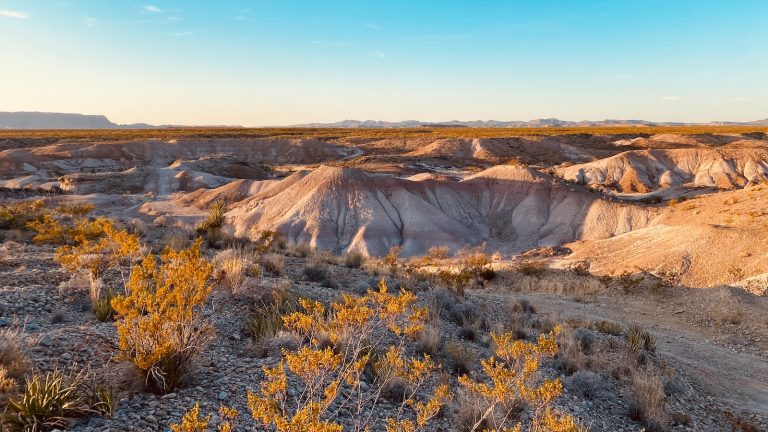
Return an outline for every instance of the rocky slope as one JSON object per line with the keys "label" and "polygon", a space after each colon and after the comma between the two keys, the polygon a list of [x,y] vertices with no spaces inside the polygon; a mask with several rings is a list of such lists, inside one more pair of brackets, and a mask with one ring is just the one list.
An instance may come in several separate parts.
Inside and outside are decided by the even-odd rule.
{"label": "rocky slope", "polygon": [[653,219],[653,210],[608,202],[589,192],[558,183],[548,176],[532,169],[519,166],[499,166],[480,172],[461,181],[409,180],[383,175],[370,175],[354,169],[323,166],[313,171],[302,171],[233,206],[228,215],[236,235],[255,236],[262,230],[278,230],[294,243],[308,243],[316,247],[341,252],[357,250],[374,255],[384,255],[391,246],[400,246],[406,256],[422,254],[432,245],[444,245],[454,250],[468,244],[489,243],[490,247],[506,251],[519,251],[538,246],[554,245],[585,238],[595,239],[609,237],[648,225]]}
{"label": "rocky slope", "polygon": [[555,172],[564,179],[597,187],[602,187],[622,192],[634,192],[645,193],[657,189],[685,185],[697,187],[714,187],[722,189],[741,188],[748,184],[768,179],[768,142],[742,140],[714,149],[663,149],[628,151],[615,156],[588,163],[560,168]]}

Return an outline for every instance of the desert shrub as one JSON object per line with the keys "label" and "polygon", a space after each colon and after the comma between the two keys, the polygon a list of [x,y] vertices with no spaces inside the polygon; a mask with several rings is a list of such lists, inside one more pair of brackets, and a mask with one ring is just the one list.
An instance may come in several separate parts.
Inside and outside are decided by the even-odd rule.
{"label": "desert shrub", "polygon": [[495,274],[494,270],[490,267],[491,263],[491,258],[484,250],[486,245],[482,245],[475,248],[464,248],[459,251],[458,255],[460,262],[461,273],[466,273],[476,282],[481,283],[485,280],[490,280],[494,278]]}
{"label": "desert shrub", "polygon": [[591,322],[587,320],[583,319],[575,318],[569,318],[565,320],[565,322],[568,326],[574,329],[582,329],[591,327]]}
{"label": "desert shrub", "polygon": [[275,250],[281,250],[286,248],[286,241],[284,236],[280,233],[276,231],[267,230],[261,232],[258,238],[256,239],[255,244],[256,251],[262,254]]}
{"label": "desert shrub", "polygon": [[546,273],[548,267],[545,262],[529,261],[531,262],[526,262],[520,263],[515,267],[516,272],[520,273],[527,276],[537,277],[538,278],[542,276]]}
{"label": "desert shrub", "polygon": [[283,256],[278,254],[272,253],[268,253],[261,258],[261,264],[265,271],[275,276],[280,276],[284,273],[285,269],[285,260]]}
{"label": "desert shrub", "polygon": [[592,399],[603,393],[607,393],[610,389],[610,385],[608,382],[608,377],[591,371],[584,370],[582,371],[578,371],[565,379],[565,386],[571,391],[575,393],[580,394],[588,399]]}
{"label": "desert shrub", "polygon": [[79,237],[75,246],[65,245],[57,248],[55,258],[58,263],[71,273],[74,273],[85,270],[90,274],[92,281],[101,278],[108,269],[113,268],[122,269],[136,257],[140,251],[140,245],[138,237],[129,233],[125,230],[117,230],[109,220],[101,219],[93,222],[99,224],[100,238],[90,240],[85,237]]}
{"label": "desert shrub", "polygon": [[637,353],[643,350],[654,352],[656,348],[656,340],[652,335],[637,325],[630,325],[628,328],[626,338],[628,346],[631,352]]}
{"label": "desert shrub", "polygon": [[541,379],[538,375],[538,368],[542,359],[553,356],[558,352],[555,338],[561,329],[557,326],[550,334],[541,334],[535,343],[516,340],[508,333],[491,335],[494,345],[494,354],[489,360],[482,360],[480,364],[487,379],[475,380],[465,375],[459,378],[460,385],[471,394],[482,400],[481,416],[469,430],[476,431],[486,422],[495,430],[522,426],[511,424],[513,410],[519,409],[519,402],[525,403],[529,408],[531,415],[530,431],[554,430],[561,431],[585,431],[572,416],[559,412],[550,405],[562,393],[563,383],[558,379]]}
{"label": "desert shrub", "polygon": [[301,310],[298,298],[294,293],[289,290],[276,290],[257,300],[253,311],[248,318],[246,324],[246,329],[249,335],[255,340],[260,340],[273,337],[283,328],[283,317]]}
{"label": "desert shrub", "polygon": [[664,289],[679,286],[681,282],[683,275],[680,270],[670,269],[664,269],[660,270],[654,275],[657,279],[655,283],[652,287],[653,290],[657,292],[663,292]]}
{"label": "desert shrub", "polygon": [[364,265],[366,260],[366,256],[362,252],[355,250],[356,251],[351,251],[346,254],[344,258],[344,262],[347,267],[352,268],[356,268],[354,269],[360,268]]}
{"label": "desert shrub", "polygon": [[32,363],[27,355],[21,335],[21,331],[10,328],[0,329],[0,406],[4,404],[8,397],[14,394],[24,379],[25,375],[32,371]]}
{"label": "desert shrub", "polygon": [[235,248],[233,249],[227,249],[216,254],[213,260],[214,269],[217,274],[217,278],[221,287],[229,292],[233,292],[239,288],[243,283],[254,259],[253,253],[243,248]]}
{"label": "desert shrub", "polygon": [[590,330],[586,328],[579,328],[573,331],[573,335],[576,340],[579,344],[583,352],[588,353],[591,351],[593,346],[597,340],[595,334]]}
{"label": "desert shrub", "polygon": [[[266,376],[258,392],[248,392],[248,404],[254,418],[259,425],[268,429],[281,431],[294,430],[341,431],[343,426],[337,422],[341,416],[351,420],[353,430],[371,429],[371,414],[386,391],[392,391],[394,381],[405,380],[400,408],[385,422],[389,431],[401,431],[421,429],[437,414],[448,396],[447,385],[437,385],[429,397],[423,397],[423,390],[433,387],[427,381],[437,367],[430,357],[412,358],[406,354],[406,345],[421,332],[426,311],[414,306],[415,298],[413,294],[403,291],[398,295],[390,294],[383,280],[377,291],[370,291],[363,297],[343,296],[341,301],[332,305],[330,314],[321,303],[302,300],[303,311],[285,317],[286,329],[295,333],[302,342],[298,348],[285,352],[285,360],[276,366],[264,368]],[[368,392],[359,391],[362,375],[373,359],[373,347],[383,347],[386,340],[388,347],[378,358],[375,365],[379,371],[374,377]],[[300,384],[297,398],[287,399],[289,376]],[[340,391],[343,382],[352,388],[344,397]],[[414,417],[405,417],[407,411]],[[382,424],[373,429],[379,430]]]}
{"label": "desert shrub", "polygon": [[120,348],[124,359],[131,361],[145,378],[148,389],[153,392],[166,393],[174,388],[187,371],[191,360],[205,348],[211,337],[212,327],[203,317],[201,311],[212,289],[208,281],[213,267],[201,256],[200,249],[201,243],[198,239],[190,248],[179,251],[166,249],[161,256],[160,264],[152,253],[146,257],[139,266],[133,269],[127,285],[126,295],[114,298],[112,304],[117,313],[117,328]]}
{"label": "desert shrub", "polygon": [[[127,267],[140,252],[140,245],[138,237],[123,230],[117,230],[108,219],[101,222],[103,236],[97,239],[91,240],[80,238],[75,246],[65,245],[57,248],[55,258],[58,263],[72,274],[70,280],[59,287],[60,291],[65,294],[78,294],[85,286],[83,279],[87,279],[88,292],[93,312],[100,321],[107,321],[111,320],[115,312],[111,304],[112,290],[104,290],[102,276],[110,269],[117,269],[125,281],[125,271]],[[82,277],[86,274],[87,278]]]}
{"label": "desert shrub", "polygon": [[480,332],[480,328],[479,324],[475,323],[472,324],[466,323],[460,327],[459,331],[459,335],[464,339],[468,341],[475,341],[479,340]]}
{"label": "desert shrub", "polygon": [[588,358],[585,354],[581,343],[576,337],[573,329],[567,327],[558,334],[557,341],[558,350],[555,359],[555,367],[568,377],[580,370],[584,369],[589,362]]}
{"label": "desert shrub", "polygon": [[192,243],[192,241],[190,233],[183,231],[175,231],[168,233],[164,235],[161,241],[161,244],[172,249],[176,250],[180,250],[189,247]]}
{"label": "desert shrub", "polygon": [[420,333],[418,337],[416,351],[422,354],[427,354],[433,357],[439,351],[441,344],[441,333],[439,329],[433,326],[424,326],[424,329]]}
{"label": "desert shrub", "polygon": [[440,319],[443,311],[450,307],[456,300],[455,295],[445,288],[437,287],[430,290],[424,295],[424,299],[429,315],[429,320],[434,322]]}
{"label": "desert shrub", "polygon": [[593,328],[597,331],[601,333],[608,334],[616,336],[620,335],[622,331],[622,324],[610,321],[601,320],[593,322]]}
{"label": "desert shrub", "polygon": [[626,271],[617,276],[616,280],[624,293],[629,293],[640,284],[643,280],[642,276],[635,277],[632,273]]}
{"label": "desert shrub", "polygon": [[142,220],[137,218],[133,218],[128,222],[127,227],[128,232],[132,234],[137,236],[141,236],[146,234],[148,230],[146,223]]}
{"label": "desert shrub", "polygon": [[722,311],[718,314],[718,321],[721,323],[726,324],[738,325],[742,323],[744,317],[744,313],[740,310],[732,308],[727,309]]}
{"label": "desert shrub", "polygon": [[433,246],[428,249],[426,256],[430,259],[433,260],[443,260],[448,258],[450,250],[447,246]]}
{"label": "desert shrub", "polygon": [[301,258],[305,258],[314,254],[315,250],[310,243],[305,242],[301,242],[293,246],[292,250],[293,254]]}
{"label": "desert shrub", "polygon": [[214,430],[220,432],[230,432],[234,430],[235,423],[239,414],[237,410],[225,406],[221,406],[218,411],[218,421],[214,429],[209,429],[211,421],[211,416],[210,414],[203,418],[200,417],[200,410],[199,403],[195,403],[194,407],[185,413],[182,418],[180,423],[169,425],[171,432],[206,432]]}
{"label": "desert shrub", "polygon": [[476,355],[470,350],[459,342],[457,341],[448,341],[444,346],[443,350],[451,372],[458,376],[469,374],[477,361]]}
{"label": "desert shrub", "polygon": [[78,301],[82,297],[94,292],[96,290],[91,288],[97,282],[93,280],[90,274],[87,270],[82,270],[70,275],[69,279],[60,283],[58,287],[58,292],[72,302]]}
{"label": "desert shrub", "polygon": [[484,311],[481,307],[469,301],[458,301],[448,305],[446,309],[447,319],[459,326],[481,324],[482,322]]}
{"label": "desert shrub", "polygon": [[513,301],[511,305],[512,312],[516,313],[531,314],[536,313],[536,309],[530,302],[527,298],[520,298]]}
{"label": "desert shrub", "polygon": [[0,229],[7,230],[23,230],[28,228],[28,222],[40,219],[48,211],[44,200],[34,200],[32,201],[10,201],[0,202]]}
{"label": "desert shrub", "polygon": [[457,295],[462,296],[464,295],[465,288],[471,283],[471,275],[465,272],[448,270],[439,270],[436,274],[438,280],[441,285]]}
{"label": "desert shrub", "polygon": [[328,278],[329,274],[327,267],[320,263],[314,262],[308,264],[304,266],[303,270],[303,274],[306,279],[313,282],[323,282]]}
{"label": "desert shrub", "polygon": [[18,398],[9,399],[3,418],[5,426],[11,430],[28,431],[43,431],[55,429],[65,429],[73,418],[82,417],[93,414],[111,414],[114,406],[110,405],[115,399],[106,399],[109,392],[97,391],[89,388],[86,379],[87,372],[73,372],[66,374],[57,370],[42,375],[32,375],[27,378],[23,394]]}
{"label": "desert shrub", "polygon": [[458,431],[462,432],[481,431],[490,430],[490,423],[487,418],[483,418],[483,409],[484,401],[476,396],[462,393],[458,399],[455,422],[458,427]]}
{"label": "desert shrub", "polygon": [[92,203],[86,202],[81,203],[62,203],[56,207],[54,211],[59,214],[64,215],[75,217],[82,217],[90,213],[97,208]]}
{"label": "desert shrub", "polygon": [[665,396],[660,378],[654,375],[640,373],[635,375],[631,385],[628,406],[628,414],[631,419],[642,422],[649,432],[661,432],[667,429],[668,421],[668,416],[664,406]]}
{"label": "desert shrub", "polygon": [[204,220],[194,228],[199,235],[205,235],[210,234],[214,235],[218,234],[227,222],[225,214],[226,212],[226,204],[222,201],[216,201],[210,205],[208,214]]}
{"label": "desert shrub", "polygon": [[485,282],[493,280],[496,276],[496,271],[489,267],[488,268],[484,268],[479,270],[477,273],[477,277],[478,277],[480,281],[485,281]]}
{"label": "desert shrub", "polygon": [[108,220],[104,218],[98,218],[91,220],[83,218],[67,219],[56,218],[53,214],[45,214],[38,220],[32,220],[26,225],[37,233],[33,238],[36,243],[61,245],[77,243],[99,237],[103,232],[104,223]]}
{"label": "desert shrub", "polygon": [[393,275],[397,270],[400,264],[400,254],[402,249],[401,246],[391,246],[387,254],[383,259],[384,265],[388,267]]}
{"label": "desert shrub", "polygon": [[590,263],[587,261],[579,261],[571,266],[570,269],[572,272],[578,276],[587,276],[591,275],[590,270],[589,272],[590,267]]}

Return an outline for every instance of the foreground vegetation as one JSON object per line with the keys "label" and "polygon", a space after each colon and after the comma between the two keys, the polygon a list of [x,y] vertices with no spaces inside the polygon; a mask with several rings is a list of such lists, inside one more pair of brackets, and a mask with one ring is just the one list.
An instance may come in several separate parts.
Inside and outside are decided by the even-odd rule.
{"label": "foreground vegetation", "polygon": [[[57,206],[45,201],[4,207],[5,226],[24,231],[28,240],[56,247],[55,259],[70,276],[59,288],[63,295],[88,299],[94,317],[115,331],[106,349],[114,360],[131,366],[135,386],[127,387],[92,370],[114,364],[69,365],[70,370],[41,370],[28,357],[20,330],[0,331],[0,401],[3,431],[62,429],[85,417],[114,415],[120,393],[168,395],[187,390],[196,377],[196,363],[220,338],[215,320],[226,308],[245,301],[249,311],[241,316],[251,355],[272,359],[263,369],[250,371],[257,385],[241,395],[248,402],[235,406],[223,401],[219,410],[169,399],[188,412],[169,428],[174,431],[227,431],[256,427],[283,432],[363,430],[411,431],[436,429],[447,422],[460,431],[581,431],[586,429],[564,406],[563,392],[593,401],[606,394],[622,393],[626,402],[626,417],[655,432],[692,422],[689,414],[669,407],[678,377],[656,353],[656,338],[640,326],[601,321],[551,319],[524,297],[512,296],[498,316],[471,300],[471,289],[485,287],[500,277],[492,267],[493,258],[481,248],[465,248],[453,256],[445,248],[435,247],[424,257],[402,259],[396,247],[380,260],[355,253],[340,257],[312,250],[308,245],[290,245],[276,232],[266,232],[255,242],[228,238],[221,231],[220,211],[214,206],[209,219],[196,230],[147,244],[140,234],[149,229],[90,216],[94,206]],[[514,277],[541,280],[551,271],[540,261],[519,264]],[[640,289],[639,277],[622,276],[603,280],[623,293]],[[366,290],[357,290],[337,281],[340,268],[366,280]],[[326,288],[334,296],[318,298],[309,290],[296,289],[297,281]],[[592,277],[586,262],[565,271],[586,281]]]}

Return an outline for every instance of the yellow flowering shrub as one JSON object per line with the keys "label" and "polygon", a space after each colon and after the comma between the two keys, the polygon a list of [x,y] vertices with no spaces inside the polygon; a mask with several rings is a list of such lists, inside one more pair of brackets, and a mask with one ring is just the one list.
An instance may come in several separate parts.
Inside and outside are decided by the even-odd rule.
{"label": "yellow flowering shrub", "polygon": [[139,238],[125,230],[116,230],[110,221],[105,219],[99,219],[93,223],[99,224],[99,230],[103,232],[103,236],[95,240],[80,239],[79,243],[73,246],[67,245],[62,246],[57,249],[55,258],[57,262],[70,272],[87,271],[93,280],[100,278],[109,268],[118,268],[122,271],[124,265],[129,264],[132,257],[136,256],[140,250]]}
{"label": "yellow flowering shrub", "polygon": [[522,430],[521,424],[510,425],[509,419],[515,401],[522,400],[528,405],[532,412],[532,419],[529,431],[535,432],[577,432],[585,430],[570,415],[557,412],[551,405],[552,401],[561,395],[563,386],[559,379],[545,379],[541,382],[537,377],[541,359],[554,356],[557,352],[556,336],[560,331],[559,325],[551,333],[541,335],[535,343],[515,339],[512,333],[496,334],[491,335],[495,348],[493,357],[480,362],[487,379],[482,381],[477,381],[465,375],[459,378],[460,385],[484,402],[484,409],[470,431],[489,430],[493,431]]}
{"label": "yellow flowering shrub", "polygon": [[110,223],[108,219],[101,217],[91,220],[85,217],[84,211],[90,211],[90,206],[79,211],[73,210],[71,214],[65,213],[57,213],[57,211],[46,211],[36,218],[26,223],[27,227],[38,233],[32,238],[36,243],[59,244],[74,244],[97,238],[104,233],[104,223]]}
{"label": "yellow flowering shrub", "polygon": [[27,225],[30,221],[38,219],[48,211],[44,200],[34,200],[30,201],[0,201],[0,229],[23,229],[28,227]]}
{"label": "yellow flowering shrub", "polygon": [[[210,428],[210,415],[200,419],[200,412],[199,403],[196,403],[194,407],[185,413],[180,423],[176,424],[169,425],[171,432],[209,432]],[[225,406],[221,406],[218,413],[222,420],[216,427],[215,431],[220,432],[232,432],[234,423],[239,414],[237,410]]]}
{"label": "yellow flowering shrub", "polygon": [[167,248],[158,259],[151,253],[132,271],[126,287],[126,294],[113,298],[112,303],[117,315],[116,322],[120,348],[125,359],[130,360],[145,377],[148,390],[164,394],[173,389],[186,372],[191,359],[207,346],[212,336],[212,326],[203,318],[201,309],[213,289],[209,281],[213,266],[202,257],[200,249],[201,242],[199,238],[190,248],[178,251]]}
{"label": "yellow flowering shrub", "polygon": [[[428,356],[413,358],[406,355],[406,346],[422,329],[428,311],[415,306],[416,298],[411,292],[402,291],[397,295],[390,293],[382,279],[377,290],[369,290],[365,296],[357,297],[346,294],[328,310],[319,302],[301,300],[303,310],[284,317],[285,328],[295,334],[302,342],[295,351],[284,351],[284,360],[276,366],[264,368],[265,376],[258,392],[248,392],[248,402],[253,418],[262,426],[281,432],[340,432],[344,428],[338,421],[342,409],[348,412],[355,430],[371,429],[372,413],[387,386],[399,379],[406,384],[402,401],[386,424],[387,431],[421,431],[449,398],[448,386],[438,385],[427,400],[420,400],[418,393],[431,385],[431,378],[438,365]],[[368,366],[374,366],[378,370],[372,383],[364,388],[362,376]],[[301,384],[297,396],[288,396],[288,376],[294,377]],[[373,347],[388,346],[388,350],[374,361]]]}

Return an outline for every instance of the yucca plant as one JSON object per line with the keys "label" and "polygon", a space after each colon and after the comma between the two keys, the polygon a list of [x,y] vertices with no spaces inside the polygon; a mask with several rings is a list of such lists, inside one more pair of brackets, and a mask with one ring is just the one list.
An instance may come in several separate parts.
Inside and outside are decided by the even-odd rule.
{"label": "yucca plant", "polygon": [[196,228],[196,230],[199,234],[212,233],[218,232],[226,223],[226,204],[222,201],[217,201],[210,205],[210,211],[208,215]]}
{"label": "yucca plant", "polygon": [[107,290],[104,294],[101,295],[93,301],[92,308],[95,315],[98,320],[104,322],[112,321],[114,317],[116,312],[111,303],[113,298],[115,297],[111,290]]}
{"label": "yucca plant", "polygon": [[56,370],[42,376],[37,374],[27,378],[24,393],[17,399],[11,398],[8,402],[7,410],[4,417],[5,423],[10,430],[29,431],[44,431],[66,427],[69,419],[84,416],[90,411],[81,394],[83,379],[81,374],[72,374],[68,375]]}

